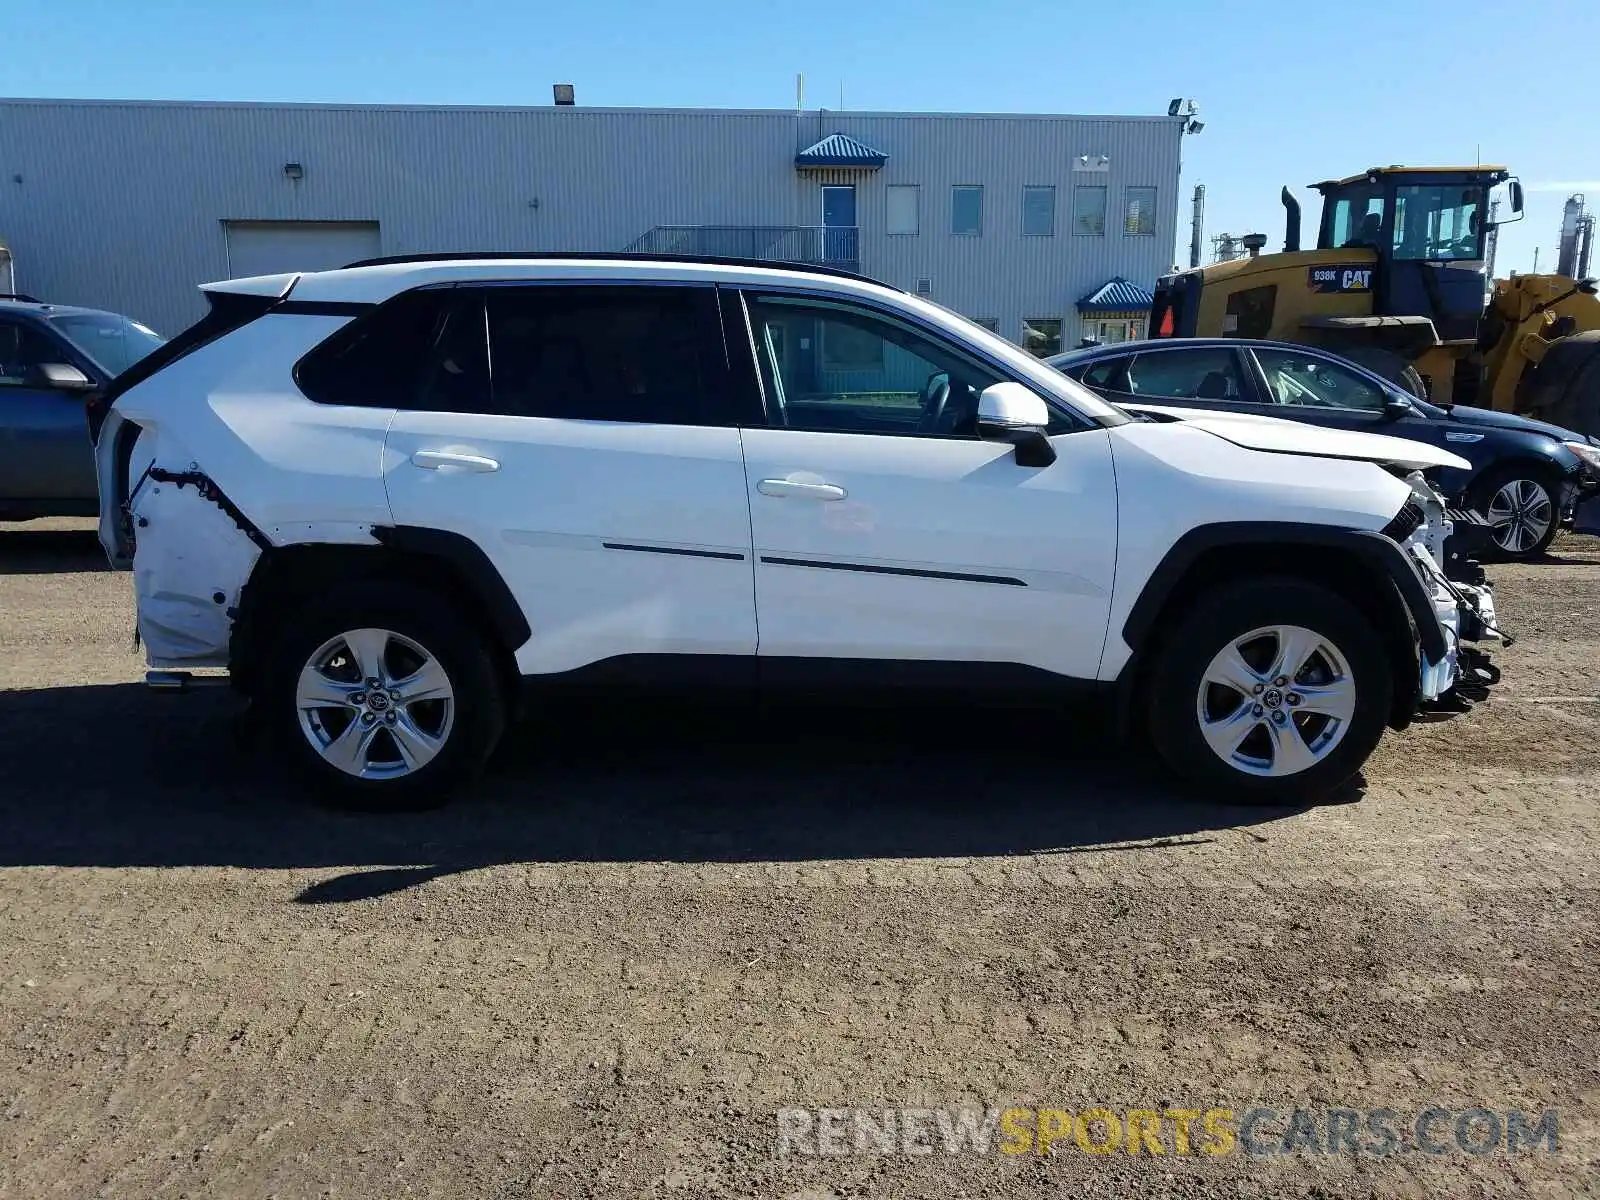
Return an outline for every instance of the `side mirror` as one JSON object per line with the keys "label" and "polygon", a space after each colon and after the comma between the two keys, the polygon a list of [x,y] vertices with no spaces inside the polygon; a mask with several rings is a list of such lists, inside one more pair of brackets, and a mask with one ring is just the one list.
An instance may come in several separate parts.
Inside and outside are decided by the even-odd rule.
{"label": "side mirror", "polygon": [[1398,398],[1390,398],[1385,403],[1382,412],[1383,419],[1387,421],[1397,420],[1414,414],[1415,410],[1408,401]]}
{"label": "side mirror", "polygon": [[986,440],[1007,442],[1014,446],[1015,461],[1022,467],[1046,467],[1058,457],[1046,433],[1050,411],[1042,398],[1024,386],[1014,382],[1002,382],[986,388],[979,396],[977,425],[979,436]]}
{"label": "side mirror", "polygon": [[37,369],[42,386],[51,390],[70,392],[86,392],[92,390],[95,384],[86,374],[77,367],[64,363],[45,363],[39,365]]}
{"label": "side mirror", "polygon": [[1522,220],[1524,216],[1524,189],[1519,179],[1513,177],[1506,181],[1506,198],[1511,213],[1510,217],[1502,217],[1494,222],[1491,227],[1497,227],[1507,225]]}

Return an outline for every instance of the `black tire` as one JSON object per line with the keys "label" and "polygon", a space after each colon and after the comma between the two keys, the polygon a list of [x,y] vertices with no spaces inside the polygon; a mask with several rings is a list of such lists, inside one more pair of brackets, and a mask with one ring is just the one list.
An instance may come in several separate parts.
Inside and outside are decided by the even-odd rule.
{"label": "black tire", "polygon": [[[1204,594],[1177,619],[1159,642],[1148,676],[1147,704],[1152,741],[1165,763],[1179,775],[1202,786],[1217,800],[1234,804],[1283,805],[1310,803],[1345,785],[1360,769],[1380,740],[1390,714],[1394,687],[1392,664],[1372,623],[1340,596],[1318,585],[1291,579],[1265,578],[1220,586]],[[1226,760],[1206,742],[1200,718],[1201,686],[1214,657],[1230,644],[1256,630],[1271,626],[1299,626],[1325,640],[1342,657],[1356,696],[1352,714],[1324,755],[1303,770],[1281,776],[1255,774]],[[1273,693],[1303,746],[1331,732],[1332,722],[1325,717],[1292,714],[1290,684],[1280,689],[1268,682],[1262,701],[1270,705]],[[1250,731],[1239,749],[1252,754],[1258,738],[1267,738],[1271,728],[1256,728],[1245,713]],[[1304,686],[1313,682],[1312,673],[1327,668],[1326,660],[1315,656],[1301,676]],[[1263,643],[1266,657],[1257,661],[1264,668],[1276,643]],[[1207,703],[1218,694],[1209,690]],[[1225,698],[1219,712],[1228,711]]]}
{"label": "black tire", "polygon": [[1419,372],[1403,357],[1391,351],[1379,347],[1358,345],[1338,350],[1340,355],[1362,366],[1396,385],[1418,399],[1427,400],[1428,394],[1426,386]]}
{"label": "black tire", "polygon": [[1559,339],[1550,346],[1531,376],[1526,399],[1530,415],[1585,435],[1600,434],[1600,330],[1589,330]]}
{"label": "black tire", "polygon": [[1495,519],[1489,510],[1499,492],[1515,481],[1524,481],[1542,490],[1549,500],[1550,516],[1548,528],[1539,536],[1513,549],[1508,548],[1509,536],[1508,527],[1491,528],[1491,540],[1485,548],[1486,556],[1498,561],[1512,562],[1525,561],[1542,557],[1560,530],[1561,483],[1557,474],[1534,465],[1511,464],[1488,470],[1468,488],[1468,506],[1490,519]]}
{"label": "black tire", "polygon": [[[301,608],[284,614],[283,625],[272,642],[259,699],[265,721],[285,749],[290,763],[330,804],[369,811],[407,811],[437,806],[477,778],[501,736],[506,718],[505,696],[488,646],[456,604],[423,586],[397,581],[364,581],[341,586]],[[342,634],[361,629],[380,629],[400,636],[390,642],[390,658],[403,672],[408,640],[438,661],[454,694],[450,719],[438,718],[433,732],[443,732],[444,743],[431,760],[395,778],[359,778],[330,764],[312,743],[312,734],[303,728],[297,698],[301,672],[319,648]],[[380,732],[372,757],[398,757],[400,743]],[[340,710],[328,709],[335,721],[343,720]]]}

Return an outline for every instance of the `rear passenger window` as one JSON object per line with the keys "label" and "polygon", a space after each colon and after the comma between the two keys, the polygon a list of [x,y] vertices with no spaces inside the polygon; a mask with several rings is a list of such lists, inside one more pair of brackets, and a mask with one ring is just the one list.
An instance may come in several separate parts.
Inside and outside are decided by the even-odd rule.
{"label": "rear passenger window", "polygon": [[1113,358],[1094,363],[1081,373],[1081,381],[1092,387],[1099,388],[1114,389],[1116,379],[1125,360]]}
{"label": "rear passenger window", "polygon": [[714,413],[706,392],[712,364],[708,362],[705,316],[715,321],[714,292],[709,288],[659,286],[629,287],[546,286],[486,288],[492,400],[496,412],[512,415],[607,421],[676,424],[709,424]]}
{"label": "rear passenger window", "polygon": [[305,396],[321,404],[406,408],[415,407],[429,354],[443,326],[455,293],[450,288],[403,293],[346,325],[306,355],[297,366],[294,378]]}
{"label": "rear passenger window", "polygon": [[1245,390],[1234,351],[1226,348],[1200,348],[1196,349],[1171,349],[1138,354],[1129,366],[1127,388],[1131,394],[1157,398],[1191,398],[1222,401],[1243,399]]}
{"label": "rear passenger window", "polygon": [[485,413],[495,411],[491,399],[483,297],[478,292],[464,291],[457,296],[440,315],[434,333],[423,342],[426,349],[414,398],[410,406],[419,410],[466,413]]}

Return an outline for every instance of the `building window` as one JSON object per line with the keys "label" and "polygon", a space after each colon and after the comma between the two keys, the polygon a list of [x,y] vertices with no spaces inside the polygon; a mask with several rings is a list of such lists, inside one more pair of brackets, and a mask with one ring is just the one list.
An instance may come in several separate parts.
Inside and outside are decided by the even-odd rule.
{"label": "building window", "polygon": [[1074,187],[1074,234],[1088,236],[1103,236],[1105,232],[1107,205],[1107,187],[1100,185],[1079,185]]}
{"label": "building window", "polygon": [[1105,319],[1090,319],[1083,322],[1085,337],[1103,344],[1110,344],[1143,339],[1145,335],[1145,320],[1141,318],[1109,318]]}
{"label": "building window", "polygon": [[920,232],[920,187],[916,185],[889,185],[887,189],[887,209],[886,234],[893,236],[914,236]]}
{"label": "building window", "polygon": [[971,319],[975,324],[992,333],[998,334],[999,324],[998,318],[992,317],[975,317]]}
{"label": "building window", "polygon": [[1059,353],[1062,348],[1062,330],[1063,322],[1058,318],[1030,318],[1024,320],[1022,330],[1022,345],[1025,350],[1038,357],[1046,357]]}
{"label": "building window", "polygon": [[1125,188],[1124,234],[1128,236],[1155,236],[1155,215],[1157,192],[1155,187],[1140,186]]}
{"label": "building window", "polygon": [[983,188],[979,185],[957,185],[952,188],[951,199],[951,232],[956,235],[979,236],[982,230]]}
{"label": "building window", "polygon": [[1022,196],[1022,232],[1024,236],[1052,236],[1054,232],[1055,188],[1051,186],[1024,186]]}

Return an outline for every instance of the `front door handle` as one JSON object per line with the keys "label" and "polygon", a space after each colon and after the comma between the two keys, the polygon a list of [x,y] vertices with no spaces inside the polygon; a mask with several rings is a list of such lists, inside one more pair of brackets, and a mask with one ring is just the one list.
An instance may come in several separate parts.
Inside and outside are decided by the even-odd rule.
{"label": "front door handle", "polygon": [[415,466],[426,469],[485,473],[498,471],[501,465],[497,460],[483,456],[457,452],[434,450],[418,450],[411,455],[410,462]]}
{"label": "front door handle", "polygon": [[847,494],[844,488],[832,484],[794,481],[786,479],[765,479],[758,482],[757,489],[763,495],[778,498],[799,498],[826,501],[837,501],[845,499]]}

